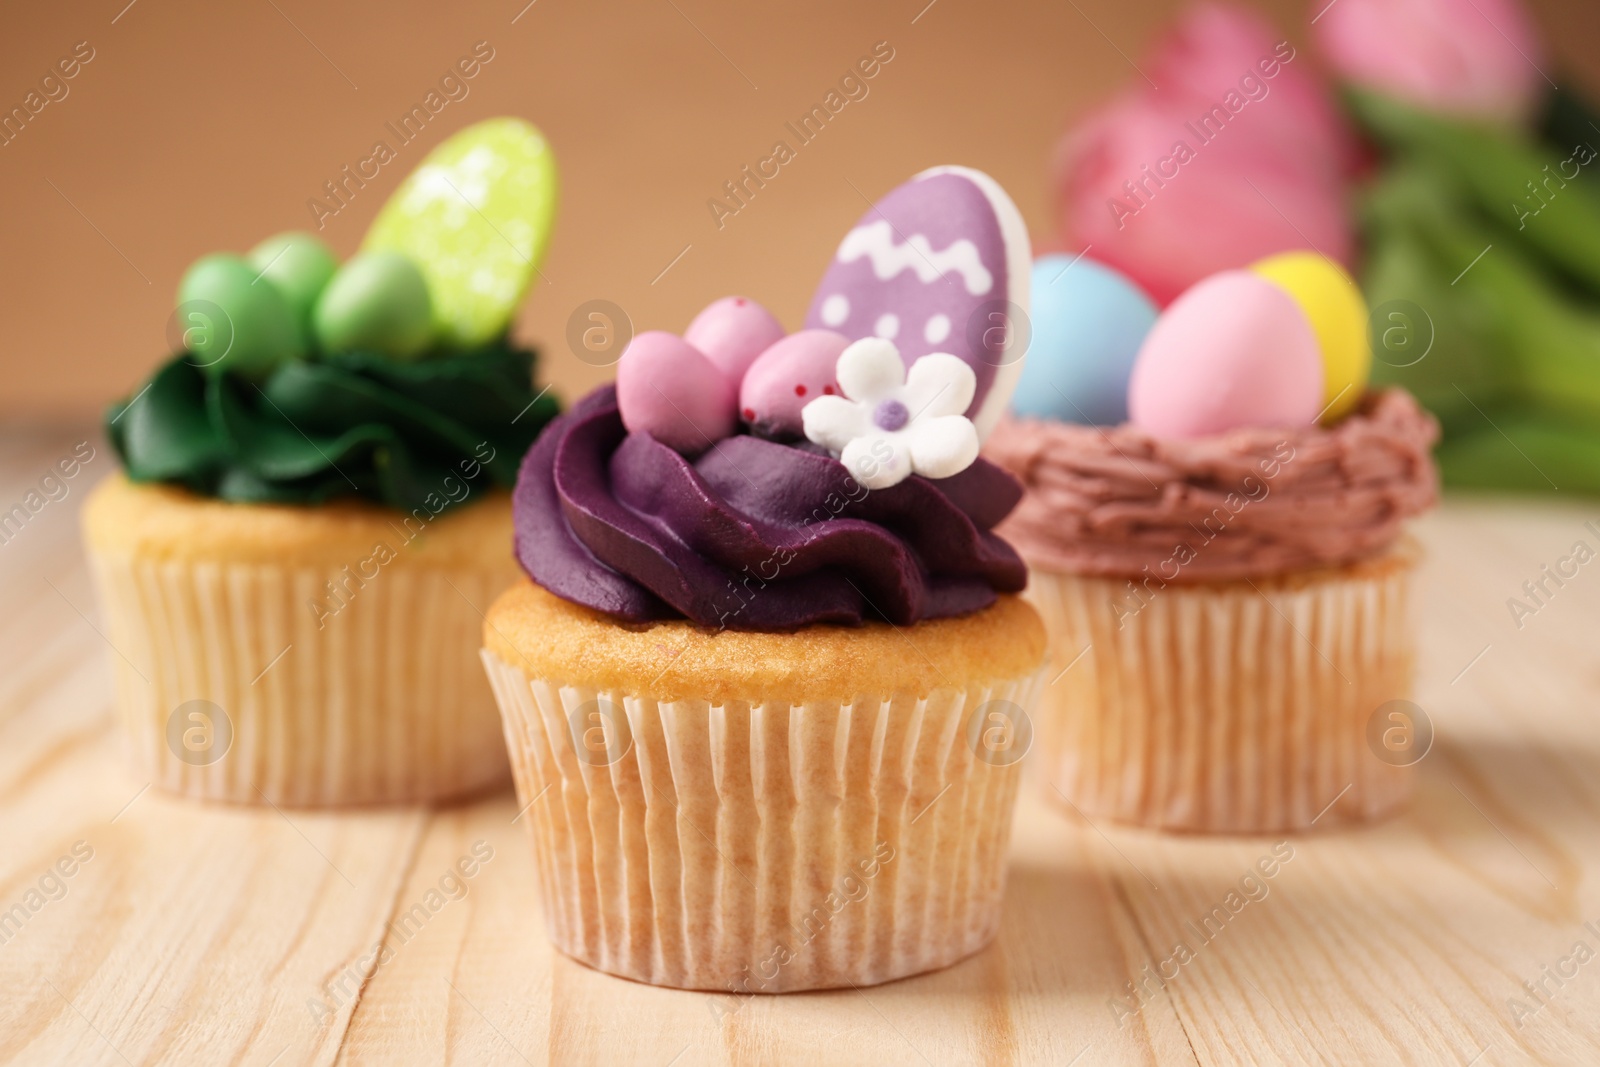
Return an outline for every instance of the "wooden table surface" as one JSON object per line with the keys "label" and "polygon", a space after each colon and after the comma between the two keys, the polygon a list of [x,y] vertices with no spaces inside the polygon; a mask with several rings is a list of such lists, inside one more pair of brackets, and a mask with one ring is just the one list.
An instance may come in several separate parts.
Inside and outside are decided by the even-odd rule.
{"label": "wooden table surface", "polygon": [[[1600,862],[1599,563],[1582,567],[1518,627],[1506,602],[1583,541],[1600,549],[1600,500],[1453,500],[1419,528],[1428,549],[1419,702],[1437,731],[1409,814],[1371,829],[1293,838],[1191,839],[1091,825],[1025,791],[1013,840],[1007,910],[997,945],[948,971],[866,990],[752,999],[734,1012],[725,998],[645,987],[596,973],[553,953],[543,931],[527,847],[510,793],[467,805],[336,814],[201,806],[164,797],[124,767],[112,716],[110,658],[79,547],[75,514],[90,484],[114,465],[92,430],[0,433],[0,511],[19,500],[56,459],[87,437],[98,449],[87,469],[0,551],[0,914],[22,904],[25,920],[0,929],[0,1062],[59,1064],[230,1063],[698,1064],[703,1063],[1600,1063],[1600,889],[1585,875]],[[1273,847],[1293,854],[1211,941],[1191,931]],[[437,911],[379,966],[372,951],[387,923],[433,893]],[[463,890],[444,875],[475,848],[493,853]],[[1127,994],[1147,965],[1172,977]],[[1190,948],[1181,966],[1167,962],[1180,939]]]}

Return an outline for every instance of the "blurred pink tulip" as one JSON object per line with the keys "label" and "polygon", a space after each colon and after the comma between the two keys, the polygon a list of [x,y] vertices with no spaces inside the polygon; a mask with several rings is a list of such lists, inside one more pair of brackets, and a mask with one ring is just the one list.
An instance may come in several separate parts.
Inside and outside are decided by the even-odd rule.
{"label": "blurred pink tulip", "polygon": [[[1527,118],[1536,104],[1544,81],[1537,65],[1543,60],[1536,28],[1517,0],[1337,0],[1317,17],[1315,28],[1322,55],[1345,79],[1426,108],[1500,120],[1519,121]],[[1319,6],[1327,0],[1311,0]]]}
{"label": "blurred pink tulip", "polygon": [[[1275,51],[1285,38],[1252,12],[1218,3],[1203,3],[1192,6],[1156,45],[1144,67],[1163,95],[1176,93],[1208,106],[1223,100],[1228,91],[1237,91],[1244,73],[1264,74],[1257,65],[1263,57],[1279,59]],[[1290,44],[1285,52],[1294,58],[1276,64],[1277,73],[1266,80],[1270,93],[1258,110],[1252,101],[1248,123],[1239,127],[1244,138],[1258,144],[1277,143],[1286,156],[1302,157],[1307,166],[1347,171],[1356,153],[1356,141],[1324,81],[1306,64],[1306,57]]]}
{"label": "blurred pink tulip", "polygon": [[1143,80],[1089,116],[1065,136],[1056,155],[1063,245],[1078,251],[1091,246],[1096,259],[1122,270],[1163,305],[1203,277],[1288,249],[1313,248],[1348,265],[1353,253],[1352,228],[1345,201],[1346,178],[1355,161],[1355,142],[1326,91],[1294,48],[1252,13],[1215,3],[1192,7],[1141,66],[1155,87]]}

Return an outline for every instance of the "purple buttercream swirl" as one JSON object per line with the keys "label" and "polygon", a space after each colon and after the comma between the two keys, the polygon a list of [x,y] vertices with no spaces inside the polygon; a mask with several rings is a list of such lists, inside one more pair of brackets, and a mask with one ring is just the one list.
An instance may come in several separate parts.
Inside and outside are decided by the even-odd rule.
{"label": "purple buttercream swirl", "polygon": [[516,555],[532,580],[560,597],[635,623],[683,616],[702,626],[779,632],[817,623],[857,624],[878,617],[900,625],[978,611],[1026,584],[1026,568],[1014,550],[991,531],[1021,499],[1020,484],[983,458],[955,477],[934,481],[914,476],[890,488],[870,492],[829,456],[748,436],[729,437],[692,462],[644,433],[628,434],[619,415],[614,388],[606,385],[549,424],[523,461],[513,499]]}

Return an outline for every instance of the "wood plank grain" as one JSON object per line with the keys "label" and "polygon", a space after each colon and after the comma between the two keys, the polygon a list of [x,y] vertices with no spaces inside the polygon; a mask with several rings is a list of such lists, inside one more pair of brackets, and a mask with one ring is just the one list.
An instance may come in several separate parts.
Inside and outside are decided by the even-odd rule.
{"label": "wood plank grain", "polygon": [[[524,830],[510,794],[445,808],[326,814],[199,806],[161,796],[125,771],[110,711],[110,658],[76,542],[76,509],[87,479],[0,551],[0,913],[22,902],[26,919],[0,931],[0,1062],[82,1063],[865,1064],[1600,1063],[1600,892],[1592,873],[1600,854],[1599,565],[1585,566],[1518,621],[1506,604],[1583,537],[1600,549],[1600,504],[1456,500],[1425,522],[1419,703],[1436,731],[1410,812],[1379,827],[1290,839],[1176,837],[1089,823],[1029,778],[1017,815],[1005,917],[997,944],[955,968],[881,987],[740,1000],[640,986],[595,972],[553,953],[545,937]],[[7,438],[0,450],[0,492],[28,486],[74,435]]]}

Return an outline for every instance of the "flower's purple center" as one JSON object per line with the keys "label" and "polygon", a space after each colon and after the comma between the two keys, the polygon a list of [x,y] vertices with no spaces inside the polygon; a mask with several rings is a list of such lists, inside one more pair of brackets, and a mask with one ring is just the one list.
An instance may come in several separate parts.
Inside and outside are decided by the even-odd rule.
{"label": "flower's purple center", "polygon": [[908,423],[910,416],[909,411],[902,402],[894,399],[890,399],[879,402],[873,413],[873,422],[883,430],[893,432],[901,429]]}

